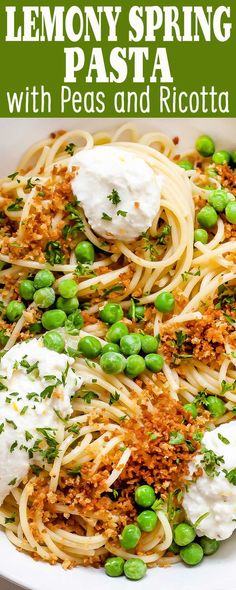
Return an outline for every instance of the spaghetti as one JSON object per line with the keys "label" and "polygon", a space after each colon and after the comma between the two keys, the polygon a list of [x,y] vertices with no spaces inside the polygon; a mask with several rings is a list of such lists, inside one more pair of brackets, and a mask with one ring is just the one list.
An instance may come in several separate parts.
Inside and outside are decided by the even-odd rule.
{"label": "spaghetti", "polygon": [[[208,232],[207,244],[193,238],[197,216],[214,190],[225,188],[225,195],[236,193],[233,170],[225,164],[216,166],[195,152],[186,155],[189,166],[182,168],[179,156],[174,156],[175,143],[163,134],[153,132],[140,137],[134,125],[127,124],[114,133],[91,134],[84,131],[59,132],[30,148],[21,161],[17,172],[0,180],[1,230],[0,271],[2,312],[0,338],[3,354],[17,343],[42,334],[45,327],[42,317],[46,312],[33,300],[25,300],[20,317],[9,317],[6,312],[9,302],[22,302],[21,281],[32,281],[40,269],[53,272],[53,290],[58,293],[65,279],[77,283],[76,295],[81,306],[79,329],[72,312],[58,330],[73,360],[73,369],[83,380],[83,386],[72,399],[72,415],[60,419],[55,434],[42,437],[34,464],[18,487],[13,487],[0,508],[0,522],[11,542],[24,551],[51,563],[62,562],[65,568],[75,565],[102,565],[110,554],[127,560],[138,556],[148,565],[167,565],[179,560],[172,547],[173,527],[184,519],[181,498],[189,477],[188,466],[192,456],[200,449],[200,434],[208,427],[217,426],[233,419],[236,399],[235,322],[235,225],[228,222],[224,209]],[[136,155],[146,162],[156,174],[164,177],[159,210],[150,229],[133,242],[107,241],[96,235],[90,226],[81,207],[74,200],[71,186],[76,170],[69,165],[72,154],[107,143]],[[133,376],[127,371],[112,375],[103,370],[98,358],[90,361],[80,349],[80,340],[93,335],[103,348],[107,343],[107,323],[101,319],[101,310],[109,303],[115,303],[121,311],[121,319],[128,332],[155,337],[165,364],[157,371],[146,365],[144,370]],[[152,532],[143,532],[138,544],[134,549],[124,547],[119,541],[124,527],[136,521],[140,510],[134,502],[134,491],[141,483],[154,488],[157,524]],[[76,245],[84,240],[95,247],[95,259],[89,263],[79,262],[75,254]],[[210,414],[208,394],[224,401],[224,411],[219,415]],[[174,295],[174,308],[165,310],[156,304],[157,297],[167,293]],[[42,461],[41,449],[54,448],[52,458]],[[194,417],[186,404],[198,408],[198,415]]]}

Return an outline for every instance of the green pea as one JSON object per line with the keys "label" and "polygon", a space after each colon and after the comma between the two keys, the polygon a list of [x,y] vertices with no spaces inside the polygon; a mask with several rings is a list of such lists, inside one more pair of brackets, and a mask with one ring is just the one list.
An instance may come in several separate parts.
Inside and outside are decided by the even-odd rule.
{"label": "green pea", "polygon": [[85,356],[90,359],[95,358],[101,353],[102,347],[100,342],[96,337],[92,336],[84,336],[79,342],[78,350]]}
{"label": "green pea", "polygon": [[105,565],[105,572],[108,576],[113,577],[117,577],[121,576],[124,572],[124,566],[125,562],[123,558],[119,557],[111,557],[106,560]]}
{"label": "green pea", "polygon": [[174,530],[174,540],[178,546],[185,546],[195,540],[196,534],[195,530],[192,526],[187,523],[184,523],[184,522],[177,525]]}
{"label": "green pea", "polygon": [[185,410],[191,414],[194,419],[196,419],[196,418],[198,414],[196,405],[193,403],[188,403],[183,406]]}
{"label": "green pea", "polygon": [[204,157],[208,157],[212,156],[215,150],[215,145],[212,139],[207,135],[201,135],[196,141],[195,145],[196,149],[199,153],[201,155]]}
{"label": "green pea", "polygon": [[120,342],[121,338],[124,336],[128,335],[128,327],[122,322],[115,322],[109,329],[106,335],[106,338],[109,342],[116,343]]}
{"label": "green pea", "polygon": [[182,168],[187,171],[193,169],[193,165],[190,161],[186,160],[180,160],[182,161],[178,162],[178,165]]}
{"label": "green pea", "polygon": [[222,399],[216,396],[207,396],[207,409],[211,414],[213,417],[218,418],[224,415],[226,411],[225,403],[224,403]]}
{"label": "green pea", "polygon": [[11,300],[13,301],[9,302],[6,308],[6,315],[9,321],[11,322],[15,322],[20,319],[25,309],[25,305],[23,303],[16,300]]}
{"label": "green pea", "polygon": [[209,237],[207,231],[204,229],[203,229],[199,228],[201,229],[196,229],[194,232],[194,243],[199,242],[204,243],[202,244],[206,244],[208,243],[208,239]]}
{"label": "green pea", "polygon": [[236,151],[234,151],[231,155],[232,162],[235,164],[236,164]]}
{"label": "green pea", "polygon": [[65,299],[61,296],[57,298],[56,305],[57,309],[61,309],[62,310],[67,314],[68,314],[72,313],[78,309],[79,305],[79,303],[77,297],[73,297],[68,299]]}
{"label": "green pea", "polygon": [[127,359],[126,372],[129,377],[134,378],[138,376],[140,374],[145,370],[145,362],[143,358],[139,355],[133,354],[134,355],[130,355]]}
{"label": "green pea", "polygon": [[158,354],[151,353],[145,356],[145,363],[147,368],[154,373],[157,373],[162,370],[164,364],[164,360],[162,356]]}
{"label": "green pea", "polygon": [[59,332],[54,331],[50,331],[45,334],[43,338],[43,342],[45,347],[51,350],[55,351],[59,353],[63,353],[65,348],[65,343],[64,339]]}
{"label": "green pea", "polygon": [[180,550],[180,554],[181,558],[187,565],[191,565],[193,566],[198,564],[202,561],[203,557],[203,550],[201,546],[197,543],[192,543]]}
{"label": "green pea", "polygon": [[58,291],[61,296],[66,299],[69,299],[75,297],[77,292],[78,286],[76,282],[72,279],[63,279],[58,285]]}
{"label": "green pea", "polygon": [[174,310],[175,300],[173,294],[170,292],[163,292],[158,295],[157,296],[154,302],[154,304],[157,310],[163,313],[170,313]]}
{"label": "green pea", "polygon": [[126,356],[138,354],[140,352],[141,348],[141,339],[138,333],[131,333],[127,335],[122,337],[120,341],[120,346],[122,353],[126,355]]}
{"label": "green pea", "polygon": [[29,327],[30,334],[31,333],[36,334],[40,334],[42,331],[42,326],[41,322],[36,322],[32,324]]}
{"label": "green pea", "polygon": [[227,221],[228,221],[233,224],[236,224],[236,202],[234,201],[233,201],[227,204],[225,211]]}
{"label": "green pea", "polygon": [[146,508],[148,508],[152,506],[156,499],[155,491],[154,490],[151,486],[145,484],[140,486],[135,490],[135,501],[137,505]]}
{"label": "green pea", "polygon": [[102,355],[108,352],[115,352],[120,353],[120,348],[118,344],[111,342],[110,342],[103,346],[102,351]]}
{"label": "green pea", "polygon": [[104,323],[113,324],[119,321],[123,318],[123,311],[121,305],[116,303],[107,303],[104,307],[100,312],[100,318]]}
{"label": "green pea", "polygon": [[41,319],[42,321],[43,327],[47,330],[52,330],[61,327],[65,324],[67,317],[64,311],[55,309],[44,312]]}
{"label": "green pea", "polygon": [[154,336],[148,335],[144,335],[141,340],[141,343],[142,349],[145,354],[154,353],[156,352],[158,347],[157,340]]}
{"label": "green pea", "polygon": [[117,352],[107,352],[101,356],[100,363],[102,369],[105,373],[110,374],[117,374],[123,372],[125,368],[126,364],[126,360],[124,356]]}
{"label": "green pea", "polygon": [[235,202],[235,197],[232,193],[228,192],[226,192],[225,195],[226,201],[226,205],[231,202]]}
{"label": "green pea", "polygon": [[45,287],[35,291],[33,299],[37,306],[38,307],[42,309],[45,309],[52,306],[54,304],[55,300],[55,293],[52,287]]}
{"label": "green pea", "polygon": [[208,205],[205,205],[199,212],[197,216],[197,219],[200,225],[206,228],[209,228],[213,226],[217,223],[218,216],[215,210],[212,206]]}
{"label": "green pea", "polygon": [[121,534],[120,539],[120,543],[122,547],[128,550],[135,548],[139,541],[141,536],[141,532],[138,526],[134,524],[130,524],[125,526]]}
{"label": "green pea", "polygon": [[213,162],[217,165],[229,164],[231,157],[229,152],[225,150],[221,150],[219,151],[214,153],[212,157]]}
{"label": "green pea", "polygon": [[226,192],[220,189],[213,191],[210,193],[208,201],[211,206],[218,212],[223,212],[225,208],[227,203]]}
{"label": "green pea", "polygon": [[135,581],[142,579],[145,575],[147,571],[147,567],[143,560],[139,558],[130,558],[125,562],[124,569],[124,573],[127,578],[131,580],[137,580]]}
{"label": "green pea", "polygon": [[145,532],[152,532],[155,528],[157,524],[157,516],[155,512],[151,510],[146,510],[141,512],[137,518],[137,522],[140,529]]}
{"label": "green pea", "polygon": [[73,336],[77,336],[80,332],[81,328],[83,327],[84,323],[83,317],[80,310],[78,308],[76,311],[68,315],[68,316],[65,323],[65,328],[67,333]]}
{"label": "green pea", "polygon": [[37,273],[36,274],[34,278],[34,286],[36,290],[39,289],[46,287],[51,287],[53,284],[55,280],[53,273],[49,270],[44,269],[46,270],[41,270]]}
{"label": "green pea", "polygon": [[204,554],[208,556],[213,554],[219,549],[220,543],[220,542],[215,539],[211,539],[206,536],[202,536],[204,537],[199,538],[199,542],[203,550]]}
{"label": "green pea", "polygon": [[32,301],[35,291],[34,285],[33,281],[25,279],[26,280],[22,280],[19,285],[19,292],[21,297],[27,301]]}
{"label": "green pea", "polygon": [[176,541],[172,541],[171,545],[169,546],[168,551],[169,551],[175,554],[175,555],[179,554],[180,550],[180,547],[174,542]]}
{"label": "green pea", "polygon": [[80,241],[82,242],[78,243],[75,249],[75,255],[77,260],[81,263],[92,263],[94,262],[95,254],[94,248],[91,242],[87,241]]}
{"label": "green pea", "polygon": [[128,311],[128,318],[134,321],[138,321],[144,318],[145,311],[145,307],[142,305],[135,305],[133,301],[133,305],[131,305]]}

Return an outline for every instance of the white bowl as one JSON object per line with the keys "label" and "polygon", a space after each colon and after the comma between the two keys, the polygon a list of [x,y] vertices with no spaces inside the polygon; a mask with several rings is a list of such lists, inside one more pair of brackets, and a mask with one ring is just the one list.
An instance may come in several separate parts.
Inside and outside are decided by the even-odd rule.
{"label": "white bowl", "polygon": [[[128,588],[132,583],[122,577],[116,579],[108,578],[102,570],[96,570],[88,568],[78,568],[68,571],[64,571],[61,566],[53,566],[40,562],[36,562],[29,557],[16,551],[4,534],[0,532],[0,576],[32,590],[63,590],[67,587],[72,590],[83,587],[87,590],[103,590],[120,589],[123,584]],[[201,564],[193,569],[180,564],[167,568],[156,568],[148,571],[147,575],[139,584],[143,590],[147,590],[151,587],[160,588],[164,590],[214,590],[236,590],[235,567],[236,536],[223,543],[215,556],[205,558]],[[0,119],[0,136],[2,140],[2,145],[0,157],[0,176],[13,173],[22,154],[30,145],[46,136],[52,131],[63,129],[81,128],[95,131],[113,128],[127,121],[126,119]],[[236,149],[236,119],[133,119],[142,132],[154,130],[159,130],[168,134],[172,137],[179,136],[181,141],[178,151],[184,151],[193,147],[196,137],[202,133],[209,133],[215,140],[218,148]]]}

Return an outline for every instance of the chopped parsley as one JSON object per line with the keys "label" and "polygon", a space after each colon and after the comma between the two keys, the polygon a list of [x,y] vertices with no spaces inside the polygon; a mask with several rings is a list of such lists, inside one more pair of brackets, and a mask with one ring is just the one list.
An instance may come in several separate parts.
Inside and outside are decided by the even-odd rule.
{"label": "chopped parsley", "polygon": [[203,433],[198,431],[197,429],[195,433],[194,431],[193,438],[193,440],[196,440],[197,442],[201,442],[203,438]]}
{"label": "chopped parsley", "polygon": [[110,395],[109,404],[109,405],[113,405],[114,404],[120,399],[120,395],[119,393],[115,391],[115,393]]}
{"label": "chopped parsley", "polygon": [[203,464],[204,469],[207,475],[212,478],[212,477],[217,476],[219,472],[217,468],[218,467],[225,462],[223,456],[215,455],[217,454],[213,451],[205,448],[204,450],[203,459],[201,460],[201,464]]}
{"label": "chopped parsley", "polygon": [[116,216],[120,216],[125,217],[127,216],[127,211],[122,210],[118,210],[116,214],[118,215]]}
{"label": "chopped parsley", "polygon": [[219,441],[220,439],[222,443],[226,445],[230,444],[230,441],[226,438],[220,433],[218,433],[218,435]]}
{"label": "chopped parsley", "polygon": [[111,201],[113,205],[118,205],[121,201],[121,199],[117,190],[115,189],[113,189],[110,195],[107,196],[107,199]]}
{"label": "chopped parsley", "polygon": [[10,524],[15,522],[16,514],[17,513],[13,513],[10,517],[5,517],[5,524]]}
{"label": "chopped parsley", "polygon": [[74,336],[79,334],[82,327],[83,327],[84,321],[80,310],[77,310],[68,316],[66,321],[65,324],[65,329],[67,333]]}
{"label": "chopped parsley", "polygon": [[65,152],[66,152],[71,156],[75,155],[74,154],[74,150],[76,146],[75,144],[71,142],[71,143],[68,144],[65,148]]}
{"label": "chopped parsley", "polygon": [[39,402],[39,394],[38,394],[35,392],[31,392],[26,395],[27,399],[32,400],[38,402]]}
{"label": "chopped parsley", "polygon": [[4,385],[4,384],[0,382],[0,391],[8,391],[8,387]]}
{"label": "chopped parsley", "polygon": [[7,211],[18,211],[23,209],[23,198],[17,197],[15,201],[7,207]]}
{"label": "chopped parsley", "polygon": [[35,187],[37,183],[37,181],[41,180],[38,178],[35,179],[35,182],[32,182],[32,177],[27,180],[26,189],[31,189]]}
{"label": "chopped parsley", "polygon": [[197,405],[202,405],[207,408],[208,406],[207,395],[207,391],[208,390],[204,389],[200,391],[199,391],[196,397],[195,398],[194,403]]}
{"label": "chopped parsley", "polygon": [[77,467],[68,470],[68,474],[72,476],[75,476],[80,475],[81,470],[81,466],[77,466]]}
{"label": "chopped parsley", "polygon": [[67,362],[65,370],[63,371],[61,376],[62,380],[62,384],[65,386],[66,385],[66,381],[68,373],[70,366],[68,362]]}
{"label": "chopped parsley", "polygon": [[187,337],[186,333],[182,331],[178,331],[174,334],[176,334],[177,347],[180,348],[181,348],[185,341]]}
{"label": "chopped parsley", "polygon": [[164,225],[161,232],[158,236],[156,240],[156,243],[159,245],[166,245],[166,239],[171,233],[171,226],[168,224]]}
{"label": "chopped parsley", "polygon": [[156,249],[150,237],[147,232],[145,232],[141,234],[141,236],[143,240],[144,245],[143,246],[144,251],[145,251],[149,253],[150,260],[154,261],[159,254],[159,253]]}
{"label": "chopped parsley", "polygon": [[106,289],[104,289],[103,294],[105,298],[111,293],[114,292],[120,292],[124,290],[124,286],[122,284],[118,284]]}
{"label": "chopped parsley", "polygon": [[17,171],[13,173],[8,175],[9,180],[10,179],[13,180],[17,177],[15,176],[18,176],[19,172]]}
{"label": "chopped parsley", "polygon": [[38,362],[37,360],[34,364],[30,365],[28,361],[26,359],[26,355],[19,364],[24,368],[26,368],[26,373],[29,374],[38,368]]}
{"label": "chopped parsley", "polygon": [[111,221],[112,221],[112,217],[105,212],[103,212],[101,218],[102,220]]}
{"label": "chopped parsley", "polygon": [[0,433],[1,435],[3,431],[4,432],[5,425],[3,424],[5,423],[1,423],[0,426]]}
{"label": "chopped parsley", "polygon": [[151,505],[152,510],[154,510],[156,512],[163,509],[164,505],[164,501],[160,498],[158,500],[157,498],[152,506]]}
{"label": "chopped parsley", "polygon": [[39,452],[43,459],[47,460],[49,464],[53,463],[58,456],[58,443],[55,437],[55,430],[50,428],[37,428],[36,430],[44,437],[46,444],[47,442],[47,447],[43,449],[41,447],[41,439],[36,441],[34,447],[29,451],[31,451],[30,455],[35,452]]}
{"label": "chopped parsley", "polygon": [[54,407],[54,411],[56,415],[59,419],[61,421],[66,425],[67,425],[68,418],[63,418],[63,417],[60,413],[58,409],[57,411]]}
{"label": "chopped parsley", "polygon": [[80,428],[78,424],[73,424],[66,430],[69,430],[67,431],[75,434],[79,434],[80,430]]}
{"label": "chopped parsley", "polygon": [[185,442],[185,439],[183,434],[177,431],[174,431],[170,433],[169,443],[173,445],[183,444],[181,443]]}
{"label": "chopped parsley", "polygon": [[175,364],[177,359],[182,360],[186,360],[193,357],[193,355],[189,353],[185,353],[177,354],[179,353],[174,353],[173,356],[173,363]]}
{"label": "chopped parsley", "polygon": [[17,478],[15,478],[11,480],[8,484],[10,486],[14,486],[16,484]]}
{"label": "chopped parsley", "polygon": [[25,438],[27,442],[33,438],[33,436],[30,432],[26,431],[25,432]]}
{"label": "chopped parsley", "polygon": [[23,407],[20,413],[20,415],[25,415],[26,411],[27,412],[29,405],[28,407],[27,405]]}
{"label": "chopped parsley", "polygon": [[10,453],[13,453],[16,448],[17,448],[18,444],[19,443],[15,440],[10,447]]}
{"label": "chopped parsley", "polygon": [[47,386],[40,394],[40,397],[43,399],[51,398],[53,391],[55,387],[55,385],[51,385]]}
{"label": "chopped parsley", "polygon": [[189,277],[194,276],[192,277],[196,276],[200,276],[201,274],[200,269],[199,269],[195,272],[185,271],[185,272],[181,274],[182,279],[185,283],[189,278]]}
{"label": "chopped parsley", "polygon": [[236,486],[236,468],[234,468],[229,471],[228,471],[225,469],[223,470],[225,474],[226,479],[233,485]]}
{"label": "chopped parsley", "polygon": [[77,276],[97,276],[95,271],[90,268],[92,267],[88,264],[82,263],[78,263],[75,270],[74,269],[74,274]]}
{"label": "chopped parsley", "polygon": [[223,314],[228,323],[233,326],[234,324],[235,326],[236,320],[236,319],[232,318],[231,316],[227,314]]}
{"label": "chopped parsley", "polygon": [[18,429],[17,428],[17,426],[13,420],[7,419],[6,420],[6,421],[9,425],[13,427],[14,430]]}
{"label": "chopped parsley", "polygon": [[228,391],[231,391],[236,389],[236,381],[235,381],[232,383],[226,382],[224,379],[221,383],[221,393],[224,394]]}
{"label": "chopped parsley", "polygon": [[99,397],[95,392],[91,391],[87,391],[85,395],[81,398],[87,403],[90,404],[93,398],[94,399],[98,399]]}
{"label": "chopped parsley", "polygon": [[1,329],[0,332],[0,346],[4,347],[6,344],[9,338],[6,334],[5,330]]}
{"label": "chopped parsley", "polygon": [[77,203],[68,203],[65,207],[65,211],[69,214],[68,219],[73,222],[71,225],[65,225],[62,230],[62,236],[66,239],[69,235],[73,236],[79,232],[83,232],[85,228],[84,227],[84,223],[81,214],[76,207]]}
{"label": "chopped parsley", "polygon": [[32,464],[31,467],[31,469],[34,475],[38,476],[42,470],[42,468],[34,464]]}
{"label": "chopped parsley", "polygon": [[46,244],[45,251],[45,257],[48,263],[49,262],[52,266],[55,264],[59,264],[63,262],[63,253],[60,242],[58,241],[50,241]]}
{"label": "chopped parsley", "polygon": [[150,439],[151,440],[153,441],[157,439],[158,436],[157,433],[153,432],[148,432],[148,435]]}

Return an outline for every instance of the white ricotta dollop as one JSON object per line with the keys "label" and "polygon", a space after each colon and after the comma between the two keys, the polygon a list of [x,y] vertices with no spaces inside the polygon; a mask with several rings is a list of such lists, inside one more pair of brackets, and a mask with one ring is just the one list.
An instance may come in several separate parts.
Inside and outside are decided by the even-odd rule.
{"label": "white ricotta dollop", "polygon": [[[0,398],[0,505],[13,487],[18,485],[27,474],[30,464],[40,459],[39,453],[30,458],[28,449],[32,448],[36,440],[44,437],[35,429],[40,428],[50,428],[55,429],[55,436],[59,425],[62,424],[60,417],[65,418],[73,412],[70,400],[71,396],[81,387],[82,379],[76,375],[71,367],[74,361],[71,357],[49,350],[43,346],[42,340],[33,339],[28,342],[17,344],[5,354],[0,363],[0,381],[1,385]],[[45,391],[50,386],[56,386]]]}
{"label": "white ricotta dollop", "polygon": [[[213,477],[209,477],[205,471],[202,476],[197,479],[196,483],[190,484],[188,491],[184,494],[183,504],[188,519],[193,525],[204,513],[210,513],[199,524],[196,528],[196,531],[199,536],[205,535],[212,539],[223,540],[231,536],[236,527],[236,486],[228,480],[226,476],[232,469],[236,469],[236,421],[219,426],[215,430],[205,433],[202,443],[207,450],[213,451],[218,457],[222,457],[223,461],[216,468],[218,474]],[[204,463],[200,463],[204,456],[202,454],[195,456],[190,466],[190,475],[194,472],[199,465],[204,468]]]}
{"label": "white ricotta dollop", "polygon": [[[116,147],[108,146],[99,146],[88,150],[80,151],[70,161],[71,166],[78,166],[79,170],[72,182],[72,190],[84,211],[90,225],[95,232],[106,239],[118,239],[126,241],[131,241],[137,238],[151,226],[160,206],[160,192],[163,182],[163,177],[156,175],[153,170],[144,160],[133,153]],[[113,195],[114,199],[107,198]]]}

